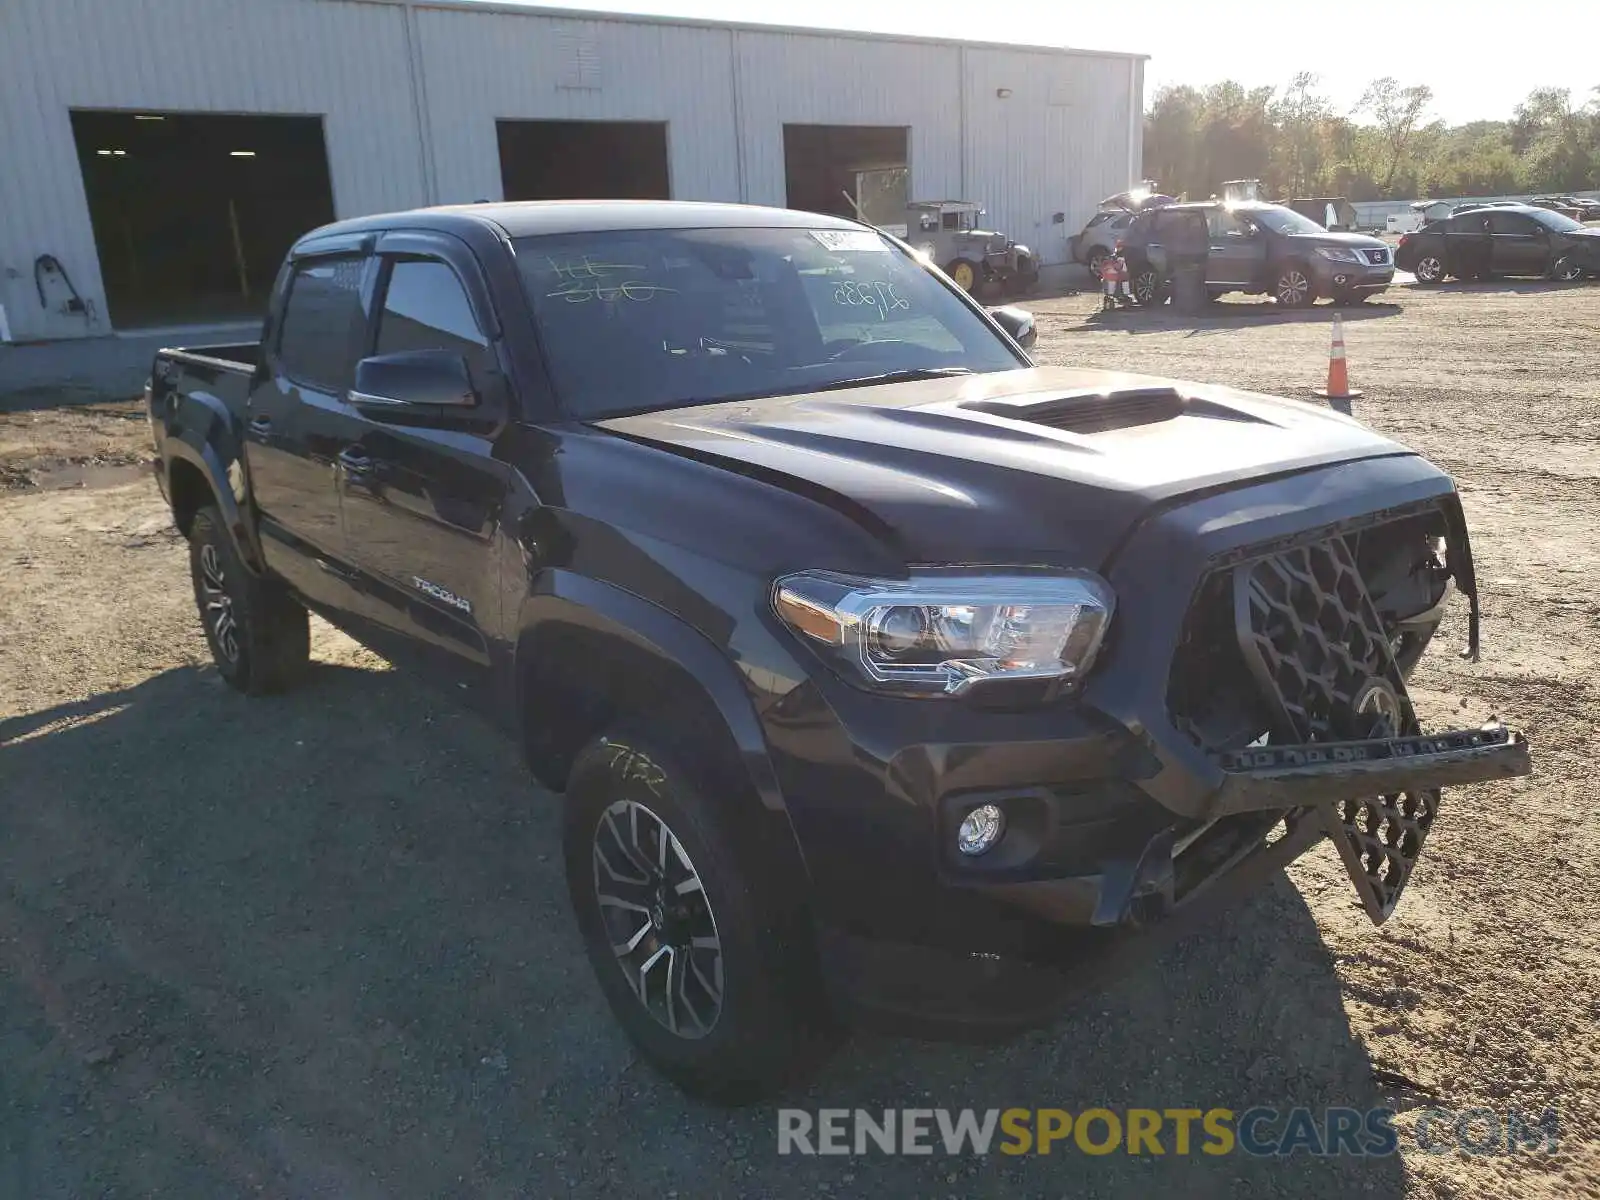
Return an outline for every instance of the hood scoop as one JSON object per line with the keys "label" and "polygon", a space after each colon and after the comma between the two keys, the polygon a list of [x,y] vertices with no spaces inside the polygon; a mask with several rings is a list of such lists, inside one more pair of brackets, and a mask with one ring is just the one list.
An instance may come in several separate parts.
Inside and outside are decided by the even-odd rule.
{"label": "hood scoop", "polygon": [[1260,417],[1205,399],[1184,395],[1171,387],[1161,386],[1071,394],[1032,404],[1008,403],[1004,401],[978,401],[961,405],[968,410],[1079,434],[1096,434],[1160,423],[1187,416],[1267,424]]}
{"label": "hood scoop", "polygon": [[1090,434],[1168,421],[1184,414],[1190,402],[1171,387],[1151,387],[1072,395],[1027,405],[1009,404],[1002,402],[974,402],[962,407],[1013,420],[1022,421],[1080,434]]}

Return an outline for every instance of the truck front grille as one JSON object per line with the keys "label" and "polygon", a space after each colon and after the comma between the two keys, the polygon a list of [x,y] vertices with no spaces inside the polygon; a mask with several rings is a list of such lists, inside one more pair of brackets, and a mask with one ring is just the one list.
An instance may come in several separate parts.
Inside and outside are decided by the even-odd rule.
{"label": "truck front grille", "polygon": [[1339,536],[1263,558],[1237,570],[1234,585],[1238,636],[1245,659],[1276,711],[1275,731],[1301,742],[1350,740],[1417,732],[1415,717],[1386,635],[1344,539]]}
{"label": "truck front grille", "polygon": [[[1420,728],[1387,632],[1346,536],[1334,533],[1222,566],[1205,577],[1188,614],[1169,682],[1168,705],[1174,725],[1208,751],[1225,754],[1265,735],[1269,744],[1289,745],[1415,735]],[[1437,790],[1342,801],[1323,815],[1370,914],[1380,922],[1393,910],[1439,808]]]}

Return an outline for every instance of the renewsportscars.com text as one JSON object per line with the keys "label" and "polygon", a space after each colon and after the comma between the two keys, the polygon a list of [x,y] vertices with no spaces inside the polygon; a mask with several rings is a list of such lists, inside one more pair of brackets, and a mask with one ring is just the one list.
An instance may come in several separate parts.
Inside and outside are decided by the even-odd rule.
{"label": "renewsportscars.com text", "polygon": [[[958,1109],[865,1109],[778,1110],[778,1154],[827,1155],[895,1154],[900,1155],[1049,1155],[1053,1153],[1220,1156],[1241,1153],[1253,1156],[1380,1156],[1396,1154],[1402,1144],[1392,1108],[1292,1108],[1285,1111],[1259,1106],[1239,1111],[1227,1108],[1091,1108],[1076,1112],[1059,1108]],[[1548,1109],[1535,1119],[1485,1108],[1461,1110],[1429,1109],[1417,1114],[1408,1136],[1418,1150],[1434,1155],[1458,1150],[1471,1155],[1556,1152],[1559,1136],[1558,1114]]]}

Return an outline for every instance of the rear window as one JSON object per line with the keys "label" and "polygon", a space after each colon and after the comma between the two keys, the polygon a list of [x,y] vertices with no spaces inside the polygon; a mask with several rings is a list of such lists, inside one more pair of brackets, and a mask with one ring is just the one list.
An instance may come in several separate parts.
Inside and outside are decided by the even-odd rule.
{"label": "rear window", "polygon": [[295,265],[282,317],[278,349],[279,364],[283,372],[295,381],[331,392],[342,391],[351,385],[359,339],[366,328],[361,292],[366,259],[359,255],[310,259]]}

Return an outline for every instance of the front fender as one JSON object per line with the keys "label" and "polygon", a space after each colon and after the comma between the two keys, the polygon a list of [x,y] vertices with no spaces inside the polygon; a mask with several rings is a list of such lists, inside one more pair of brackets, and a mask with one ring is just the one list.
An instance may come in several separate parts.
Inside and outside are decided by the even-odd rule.
{"label": "front fender", "polygon": [[640,655],[681,686],[695,688],[721,720],[738,756],[744,773],[765,809],[787,813],[759,720],[742,675],[728,655],[698,631],[668,611],[616,586],[563,570],[551,570],[542,575],[540,591],[525,598],[519,618],[517,678],[519,705],[526,702],[521,690],[529,674],[524,658],[525,648],[538,645],[540,630],[565,627],[613,641],[631,656]]}

